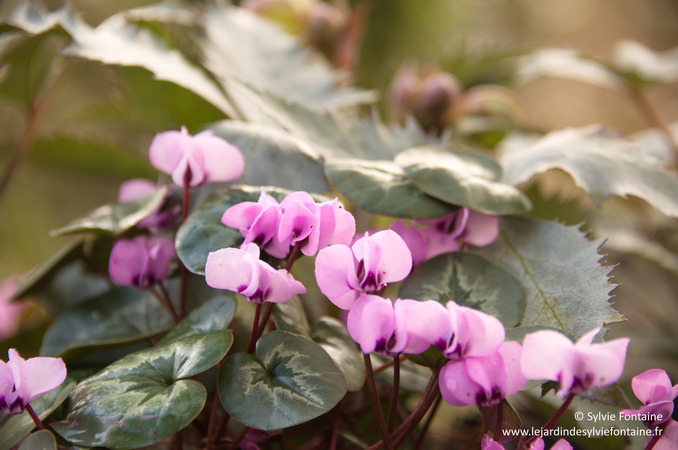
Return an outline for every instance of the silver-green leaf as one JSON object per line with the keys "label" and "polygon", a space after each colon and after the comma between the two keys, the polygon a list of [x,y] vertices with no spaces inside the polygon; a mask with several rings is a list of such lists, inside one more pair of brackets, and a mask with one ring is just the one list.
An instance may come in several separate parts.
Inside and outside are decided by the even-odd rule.
{"label": "silver-green leaf", "polygon": [[488,214],[508,214],[528,211],[531,207],[530,201],[514,186],[501,182],[501,167],[492,159],[479,153],[456,151],[438,147],[419,147],[406,150],[396,155],[395,162],[402,167],[414,185],[429,195],[447,203],[467,207]]}
{"label": "silver-green leaf", "polygon": [[55,431],[63,438],[73,444],[92,447],[127,448],[137,448],[152,444],[172,435],[187,426],[202,411],[206,398],[206,389],[201,383],[190,378],[212,367],[222,359],[232,344],[232,334],[226,330],[189,337],[169,344],[131,354],[112,364],[96,375],[81,382],[72,394],[70,408],[64,421],[53,424]]}
{"label": "silver-green leaf", "polygon": [[346,392],[346,385],[343,375],[320,345],[309,339],[299,335],[281,331],[274,331],[260,338],[256,346],[256,355],[237,353],[231,356],[222,364],[219,375],[218,384],[220,398],[225,408],[232,416],[245,425],[264,430],[283,429],[309,421],[329,411],[342,399]]}
{"label": "silver-green leaf", "polygon": [[526,307],[520,327],[534,326],[558,329],[573,338],[578,338],[590,330],[611,323],[624,320],[611,306],[609,292],[615,287],[609,283],[608,275],[611,268],[600,264],[601,255],[597,251],[602,242],[590,241],[574,226],[566,226],[552,222],[516,217],[502,217],[500,221],[500,237],[490,246],[471,250],[505,270],[522,284],[526,295]]}
{"label": "silver-green leaf", "polygon": [[634,196],[643,199],[662,212],[672,217],[678,217],[678,177],[675,173],[665,169],[654,159],[641,152],[629,141],[609,134],[597,126],[581,128],[560,130],[550,133],[537,141],[526,145],[523,140],[514,145],[508,142],[501,157],[501,163],[504,169],[503,181],[514,185],[528,181],[536,174],[552,169],[561,169],[570,175],[578,186],[585,190],[594,202],[599,205],[606,199],[613,195],[622,196]]}

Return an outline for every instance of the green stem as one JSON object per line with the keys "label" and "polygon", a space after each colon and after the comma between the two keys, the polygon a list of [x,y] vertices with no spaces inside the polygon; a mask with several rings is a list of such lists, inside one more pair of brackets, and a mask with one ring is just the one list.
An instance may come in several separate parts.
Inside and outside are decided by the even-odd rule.
{"label": "green stem", "polygon": [[391,396],[391,402],[389,414],[388,424],[387,428],[389,433],[392,433],[395,423],[399,391],[400,377],[400,354],[393,357],[394,368],[393,366],[393,380]]}
{"label": "green stem", "polygon": [[388,450],[392,449],[388,431],[386,425],[378,396],[373,370],[369,354],[363,354],[364,358],[364,362],[367,374],[366,381],[373,406],[376,421],[377,421],[382,437],[383,446]]}

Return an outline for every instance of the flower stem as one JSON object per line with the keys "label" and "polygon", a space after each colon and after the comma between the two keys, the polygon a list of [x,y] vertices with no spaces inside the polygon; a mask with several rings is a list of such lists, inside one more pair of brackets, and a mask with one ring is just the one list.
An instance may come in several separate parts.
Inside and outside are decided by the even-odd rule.
{"label": "flower stem", "polygon": [[261,316],[262,304],[257,302],[252,327],[250,338],[247,351],[248,353],[252,354],[254,353],[255,345],[258,339],[258,335],[260,316]]}
{"label": "flower stem", "polygon": [[30,405],[31,404],[27,404],[26,406],[26,410],[34,422],[36,426],[39,430],[43,430],[47,429],[45,427],[38,416]]}
{"label": "flower stem", "polygon": [[364,362],[367,374],[366,381],[372,402],[376,421],[377,421],[382,437],[383,446],[388,450],[392,449],[388,431],[386,425],[378,396],[373,370],[369,354],[363,354],[364,358]]}
{"label": "flower stem", "polygon": [[301,242],[297,242],[293,248],[293,249],[284,268],[285,271],[290,272],[291,269],[296,259],[301,248]]}
{"label": "flower stem", "polygon": [[[186,314],[187,280],[188,270],[182,262],[180,270],[179,302],[179,317],[183,318]],[[190,183],[192,176],[190,168],[188,166],[184,176],[183,185],[182,208],[181,210],[182,214],[182,224],[186,221],[189,212],[190,204]]]}
{"label": "flower stem", "polygon": [[560,407],[554,414],[548,422],[541,427],[540,433],[531,437],[525,441],[525,444],[524,448],[529,448],[532,443],[538,439],[538,435],[543,435],[543,431],[551,429],[555,425],[565,412],[568,408],[574,399],[575,395],[574,393],[570,393],[566,399]]}
{"label": "flower stem", "polygon": [[159,291],[152,287],[149,290],[163,307],[169,312],[173,319],[176,324],[181,320],[171,303],[168,293],[162,284],[159,283],[157,284]]}
{"label": "flower stem", "polygon": [[388,424],[387,428],[389,433],[392,433],[395,423],[399,391],[400,377],[400,354],[393,357],[394,368],[393,366],[393,381],[392,388],[390,409],[389,414]]}
{"label": "flower stem", "polygon": [[[431,378],[418,404],[409,416],[388,436],[390,440],[401,434],[400,438],[394,443],[395,448],[402,443],[411,433],[416,427],[426,413],[430,408],[439,393],[437,380],[438,381],[439,370],[434,370]],[[384,447],[384,441],[380,441],[368,448],[368,450],[375,450]]]}
{"label": "flower stem", "polygon": [[415,445],[415,450],[421,449],[427,432],[431,424],[439,406],[441,404],[442,398],[441,396],[437,396],[433,405],[430,410],[430,413],[422,429],[420,436],[419,436]]}
{"label": "flower stem", "polygon": [[272,312],[274,305],[273,303],[266,303],[263,309],[262,319],[261,320],[257,330],[256,337],[257,341],[260,338],[266,328],[266,327],[269,322]]}

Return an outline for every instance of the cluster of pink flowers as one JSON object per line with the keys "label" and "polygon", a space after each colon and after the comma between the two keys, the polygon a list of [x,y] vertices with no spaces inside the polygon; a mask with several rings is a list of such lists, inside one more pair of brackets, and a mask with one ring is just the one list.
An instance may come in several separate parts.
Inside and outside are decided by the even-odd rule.
{"label": "cluster of pink flowers", "polygon": [[260,249],[277,258],[286,258],[293,248],[308,256],[313,256],[321,249],[334,244],[339,245],[351,242],[355,233],[355,220],[352,215],[341,207],[336,199],[317,204],[307,192],[296,192],[289,194],[279,203],[276,199],[262,191],[258,202],[244,202],[233,206],[224,212],[221,222],[228,226],[239,229],[245,239],[240,249],[228,248],[212,252],[208,255],[205,270],[207,284],[213,287],[238,292],[254,303],[287,301],[295,294],[306,292],[304,286],[293,278],[287,270],[274,268],[260,259]]}
{"label": "cluster of pink flowers", "polygon": [[[190,135],[184,127],[179,131],[168,131],[157,134],[150,145],[150,162],[159,170],[170,175],[175,184],[187,189],[199,186],[207,182],[230,181],[239,177],[244,171],[244,159],[240,150],[207,130],[194,136]],[[158,282],[167,277],[170,264],[176,255],[173,239],[168,237],[139,235],[130,239],[118,239],[113,246],[109,260],[109,273],[112,280],[121,285],[147,289],[151,288]],[[157,233],[172,226],[175,222],[179,212],[178,206],[163,210],[161,206],[137,224],[137,228],[146,229],[152,233]],[[132,179],[122,184],[118,196],[118,201],[122,203],[132,201],[153,194],[158,188],[153,182],[141,179]]]}

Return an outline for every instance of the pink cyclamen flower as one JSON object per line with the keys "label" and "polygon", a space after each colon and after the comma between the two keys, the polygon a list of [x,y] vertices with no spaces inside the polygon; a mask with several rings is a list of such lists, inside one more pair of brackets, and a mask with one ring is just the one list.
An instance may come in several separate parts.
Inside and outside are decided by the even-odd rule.
{"label": "pink cyclamen flower", "polygon": [[493,242],[497,237],[499,233],[498,218],[463,207],[450,215],[437,219],[418,221],[429,226],[420,229],[426,243],[426,260],[431,259],[441,254],[458,251],[461,244],[468,244],[476,246],[486,246]]}
{"label": "pink cyclamen flower", "polygon": [[114,243],[109,260],[109,273],[113,281],[124,286],[132,286],[144,289],[150,288],[157,282],[166,279],[170,262],[176,253],[173,240],[165,237],[149,237],[141,235],[131,239],[119,239]]}
{"label": "pink cyclamen flower", "polygon": [[360,346],[362,351],[367,354],[375,351],[388,356],[392,356],[403,353],[412,354],[418,354],[424,352],[432,345],[440,346],[446,343],[452,333],[450,322],[447,318],[446,309],[439,303],[433,300],[421,301],[398,299],[394,302],[375,295],[361,295],[350,310],[347,317],[347,328],[351,336]]}
{"label": "pink cyclamen flower", "polygon": [[278,230],[278,239],[283,242],[289,242],[289,246],[300,245],[302,253],[308,256],[314,256],[318,250],[332,244],[349,244],[355,234],[355,220],[352,215],[339,206],[337,199],[317,204],[307,192],[295,192],[286,196],[280,204],[281,214]]}
{"label": "pink cyclamen flower", "polygon": [[657,369],[650,369],[632,378],[632,388],[636,396],[644,404],[639,410],[624,410],[619,414],[639,418],[647,427],[652,428],[660,425],[668,421],[673,413],[674,407],[674,400],[678,395],[678,384],[672,386],[670,379],[665,370]]}
{"label": "pink cyclamen flower", "polygon": [[220,289],[224,289],[239,293],[253,303],[271,302],[275,303],[287,301],[295,294],[301,294],[306,292],[304,285],[295,280],[290,273],[284,270],[277,270],[259,259],[260,249],[254,244],[250,243],[240,248],[227,248],[209,253],[205,268],[206,281],[209,286]]}
{"label": "pink cyclamen flower", "polygon": [[230,181],[236,179],[244,172],[244,158],[239,149],[213,134],[212,130],[206,130],[194,136],[190,135],[184,126],[180,131],[168,131],[157,134],[150,145],[150,160],[152,165],[159,170],[171,175],[175,184],[185,187],[195,187],[211,181]]}
{"label": "pink cyclamen flower", "polygon": [[618,380],[623,370],[629,338],[622,338],[603,343],[592,343],[593,339],[601,329],[597,328],[587,333],[574,343],[561,333],[549,330],[542,330],[526,335],[523,344],[523,351],[521,363],[523,372],[528,379],[557,381],[561,384],[557,396],[564,397],[568,392],[577,393],[583,392],[592,387],[606,386]]}
{"label": "pink cyclamen flower", "polygon": [[20,322],[20,316],[27,304],[18,302],[12,301],[12,297],[16,291],[19,284],[20,277],[10,277],[0,284],[0,340],[6,339],[15,335],[19,328]]}
{"label": "pink cyclamen flower", "polygon": [[650,440],[656,439],[654,446],[651,448],[654,450],[674,450],[678,448],[678,422],[672,419],[670,419],[662,425],[660,429],[656,430],[657,433],[661,433],[658,439],[653,435]]}
{"label": "pink cyclamen flower", "polygon": [[449,301],[446,305],[454,334],[448,345],[444,350],[446,357],[453,359],[460,359],[470,356],[485,356],[493,354],[504,341],[505,337],[505,329],[502,323],[495,317],[469,307],[460,306],[453,301]]}
{"label": "pink cyclamen flower", "polygon": [[454,406],[466,406],[475,404],[485,407],[497,405],[505,398],[518,392],[523,386],[526,380],[522,373],[520,365],[521,345],[515,342],[503,342],[494,353],[484,356],[468,356],[461,359],[448,361],[440,372],[439,385],[442,397],[448,403]]}
{"label": "pink cyclamen flower", "polygon": [[409,274],[412,266],[411,254],[403,239],[391,230],[383,230],[370,236],[366,235],[358,240],[350,247],[340,244],[332,245],[321,250],[316,258],[315,273],[318,285],[323,294],[338,307],[342,309],[350,309],[360,295],[380,292],[388,283],[400,281]]}
{"label": "pink cyclamen flower", "polygon": [[227,209],[222,217],[222,222],[227,226],[238,229],[245,238],[243,244],[254,243],[271,255],[281,259],[287,256],[292,245],[299,245],[302,252],[309,257],[316,254],[319,249],[334,244],[349,244],[355,234],[355,220],[351,214],[340,206],[337,199],[317,204],[307,192],[295,192],[290,194],[280,203],[262,190],[259,200],[255,202],[242,202]]}
{"label": "pink cyclamen flower", "polygon": [[[139,178],[135,178],[126,181],[121,184],[118,194],[118,202],[124,203],[136,200],[154,194],[158,189],[156,184],[148,180]],[[162,206],[161,204],[152,214],[137,223],[137,228],[144,228],[156,233],[160,229],[171,227],[174,223],[180,211],[180,205],[176,205],[173,209],[161,212]]]}
{"label": "pink cyclamen flower", "polygon": [[[495,441],[488,435],[484,435],[481,444],[481,450],[504,450],[504,447],[502,445]],[[571,450],[574,448],[564,439],[559,439],[551,448],[551,450]],[[544,450],[545,446],[543,439],[539,438],[532,443],[529,448],[531,450]]]}
{"label": "pink cyclamen flower", "polygon": [[66,375],[66,367],[62,359],[58,358],[40,357],[23,359],[15,349],[9,349],[9,362],[0,361],[0,412],[6,415],[13,415],[22,413],[30,402],[41,395],[56,388],[64,382]]}

